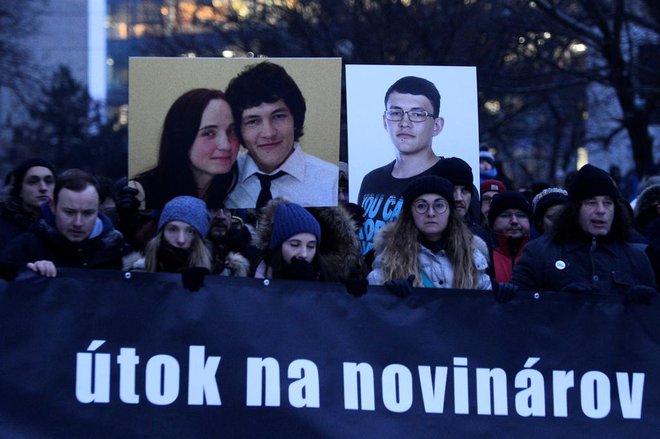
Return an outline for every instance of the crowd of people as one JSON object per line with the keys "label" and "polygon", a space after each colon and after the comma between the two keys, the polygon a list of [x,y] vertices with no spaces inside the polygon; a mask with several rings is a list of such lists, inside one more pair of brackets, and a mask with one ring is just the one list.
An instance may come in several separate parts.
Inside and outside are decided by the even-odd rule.
{"label": "crowd of people", "polygon": [[[305,101],[296,85],[283,68],[265,61],[247,68],[231,81],[227,90],[193,89],[176,100],[164,120],[157,166],[108,190],[95,176],[76,168],[57,173],[51,163],[37,157],[20,163],[6,176],[4,197],[0,204],[0,275],[10,281],[22,270],[31,270],[45,277],[56,277],[60,267],[181,273],[185,288],[200,289],[206,276],[231,276],[344,283],[349,293],[362,296],[370,285],[383,285],[399,296],[409,295],[413,288],[477,289],[492,293],[498,301],[509,301],[518,290],[614,293],[644,301],[657,295],[656,281],[660,268],[660,183],[643,188],[633,207],[624,199],[614,179],[606,171],[587,164],[563,187],[539,187],[537,191],[515,191],[510,180],[503,181],[490,151],[480,152],[480,189],[474,186],[472,168],[461,158],[435,156],[431,143],[443,128],[439,94],[432,83],[421,78],[401,77],[385,94],[383,122],[396,151],[393,162],[366,175],[356,204],[348,203],[346,170],[305,153],[298,142],[303,133]],[[247,150],[239,156],[241,144]]]}
{"label": "crowd of people", "polygon": [[[345,202],[333,207],[307,208],[278,196],[259,209],[210,208],[202,198],[186,195],[175,196],[155,215],[137,207],[121,213],[117,199],[111,212],[103,210],[99,180],[83,170],[69,169],[57,175],[52,165],[41,159],[28,159],[14,168],[6,178],[6,195],[0,206],[0,217],[2,277],[10,281],[23,268],[47,277],[55,277],[59,267],[181,273],[185,287],[199,289],[206,275],[215,275],[344,283],[353,295],[365,294],[368,285],[383,285],[401,297],[411,293],[412,287],[491,290],[499,300],[509,300],[517,289],[536,291],[600,292],[647,299],[656,295],[656,278],[660,264],[657,229],[660,224],[660,183],[646,187],[640,195],[634,211],[622,197],[613,179],[605,171],[588,164],[578,171],[569,188],[545,188],[531,199],[522,192],[506,190],[504,184],[491,178],[481,184],[482,222],[474,222],[458,209],[459,202],[467,206],[463,190],[442,175],[426,175],[413,179],[402,193],[403,201],[399,215],[377,231],[371,257],[361,253],[358,236],[359,224],[354,213],[358,207]],[[141,216],[139,222],[121,220],[136,214]],[[128,236],[146,236],[150,239],[129,241]],[[442,159],[450,164],[461,159]]]}

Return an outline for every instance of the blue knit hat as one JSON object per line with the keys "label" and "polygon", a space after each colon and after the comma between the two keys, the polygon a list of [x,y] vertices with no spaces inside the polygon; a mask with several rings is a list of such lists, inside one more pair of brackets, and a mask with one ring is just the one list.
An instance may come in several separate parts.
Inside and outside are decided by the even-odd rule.
{"label": "blue knit hat", "polygon": [[198,233],[203,238],[207,236],[209,225],[209,216],[207,210],[206,203],[200,199],[190,196],[178,196],[166,203],[161,213],[158,225],[159,233],[165,225],[172,221],[181,221],[190,224]]}
{"label": "blue knit hat", "polygon": [[278,248],[284,241],[297,234],[302,233],[310,233],[316,237],[318,243],[320,242],[321,236],[320,226],[317,220],[304,208],[298,204],[290,203],[283,203],[278,205],[274,213],[272,231],[269,248],[274,249]]}

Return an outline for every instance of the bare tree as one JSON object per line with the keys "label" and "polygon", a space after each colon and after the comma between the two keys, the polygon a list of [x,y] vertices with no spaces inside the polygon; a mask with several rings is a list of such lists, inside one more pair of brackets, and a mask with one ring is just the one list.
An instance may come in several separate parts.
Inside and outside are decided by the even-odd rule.
{"label": "bare tree", "polygon": [[660,90],[649,90],[643,91],[640,76],[649,73],[657,75],[657,72],[649,72],[648,67],[640,62],[640,46],[646,43],[660,44],[659,6],[657,2],[636,0],[619,0],[599,1],[577,0],[565,1],[531,0],[527,2],[531,14],[536,12],[562,27],[565,36],[570,37],[572,44],[584,44],[589,54],[589,62],[579,65],[563,65],[545,53],[546,60],[559,70],[575,78],[604,85],[613,89],[621,110],[619,126],[613,128],[613,132],[604,134],[603,140],[612,139],[612,133],[625,129],[629,137],[637,174],[641,177],[649,163],[653,163],[653,140],[649,132],[650,114],[658,108],[657,96]]}
{"label": "bare tree", "polygon": [[10,90],[21,100],[26,100],[30,85],[38,78],[38,70],[35,66],[25,46],[25,39],[36,31],[38,27],[37,17],[39,8],[43,7],[44,2],[38,2],[34,0],[21,1],[19,6],[11,2],[0,2],[0,88],[6,88]]}

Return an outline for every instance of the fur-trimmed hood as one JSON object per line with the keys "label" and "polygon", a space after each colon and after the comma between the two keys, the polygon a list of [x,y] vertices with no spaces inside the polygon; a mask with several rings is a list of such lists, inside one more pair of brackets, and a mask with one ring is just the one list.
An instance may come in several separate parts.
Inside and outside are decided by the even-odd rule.
{"label": "fur-trimmed hood", "polygon": [[[321,228],[321,240],[317,251],[329,265],[339,279],[344,279],[360,277],[365,275],[357,232],[357,227],[349,212],[342,205],[336,207],[312,208],[307,209],[316,219],[319,223]],[[273,200],[260,210],[256,226],[257,247],[265,251],[268,247],[272,233],[274,212],[278,205],[286,201],[280,198]]]}
{"label": "fur-trimmed hood", "polygon": [[649,222],[658,217],[656,205],[660,200],[660,184],[655,184],[645,189],[639,196],[636,203],[634,211],[635,224],[638,228],[642,228]]}

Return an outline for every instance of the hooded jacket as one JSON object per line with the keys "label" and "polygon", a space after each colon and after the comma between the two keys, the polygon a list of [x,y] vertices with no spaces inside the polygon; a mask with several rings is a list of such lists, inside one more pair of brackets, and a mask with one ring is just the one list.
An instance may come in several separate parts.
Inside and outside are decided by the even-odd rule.
{"label": "hooded jacket", "polygon": [[3,252],[2,257],[3,262],[13,263],[22,266],[30,262],[41,260],[51,260],[56,266],[80,268],[122,269],[122,257],[126,252],[126,247],[121,233],[115,229],[108,217],[99,211],[95,226],[88,238],[80,242],[72,242],[65,238],[57,229],[55,225],[55,217],[46,204],[41,207],[43,218],[29,231],[18,236],[9,242]]}
{"label": "hooded jacket", "polygon": [[[327,267],[339,281],[353,278],[364,277],[366,274],[360,250],[356,224],[351,215],[342,205],[336,207],[312,208],[307,209],[317,220],[321,228],[321,239],[316,251],[323,259]],[[256,230],[257,246],[264,251],[268,248],[272,233],[273,219],[275,210],[280,203],[285,202],[281,199],[276,199],[262,208]]]}

